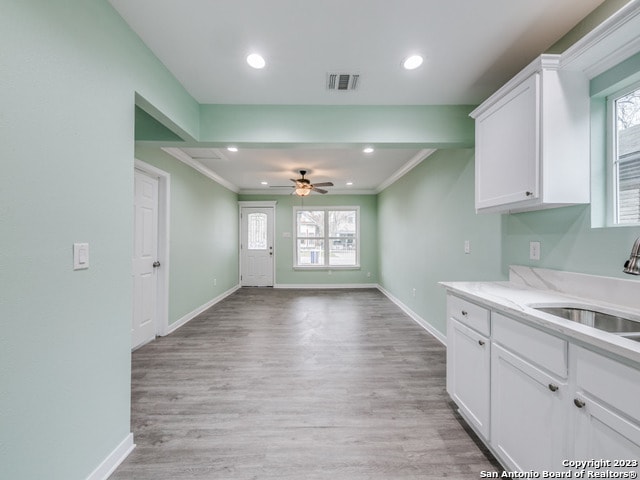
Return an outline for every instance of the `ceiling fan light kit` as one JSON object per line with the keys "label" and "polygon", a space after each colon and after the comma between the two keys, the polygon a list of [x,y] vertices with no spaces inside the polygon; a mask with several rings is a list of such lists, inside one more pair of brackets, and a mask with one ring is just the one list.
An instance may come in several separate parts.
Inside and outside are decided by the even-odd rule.
{"label": "ceiling fan light kit", "polygon": [[[317,187],[326,187],[335,185],[331,182],[324,182],[313,184],[305,177],[307,170],[298,170],[302,178],[294,179],[289,179],[296,184],[291,188],[294,188],[294,194],[302,197],[310,195],[312,191],[322,194],[328,193],[328,191]],[[279,188],[281,186],[271,186]]]}

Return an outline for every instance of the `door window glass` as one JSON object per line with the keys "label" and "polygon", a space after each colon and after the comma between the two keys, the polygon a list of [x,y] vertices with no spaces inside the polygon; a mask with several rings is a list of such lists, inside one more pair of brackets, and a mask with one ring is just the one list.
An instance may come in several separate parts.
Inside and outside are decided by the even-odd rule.
{"label": "door window glass", "polygon": [[248,237],[247,248],[250,250],[267,250],[267,214],[261,213],[250,213],[247,218],[248,226]]}

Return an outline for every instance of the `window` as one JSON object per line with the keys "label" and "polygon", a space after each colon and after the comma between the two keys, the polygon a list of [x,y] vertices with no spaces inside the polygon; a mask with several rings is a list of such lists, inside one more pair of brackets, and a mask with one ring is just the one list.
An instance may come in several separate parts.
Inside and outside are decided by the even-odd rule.
{"label": "window", "polygon": [[248,236],[247,246],[248,250],[267,250],[267,214],[261,213],[250,213],[247,218]]}
{"label": "window", "polygon": [[295,260],[294,265],[298,267],[311,268],[350,268],[359,267],[359,207],[294,207],[294,222],[296,230],[294,249]]}
{"label": "window", "polygon": [[611,153],[612,159],[610,172],[613,182],[614,202],[614,223],[620,225],[633,225],[640,224],[640,88],[637,84],[634,88],[623,91],[609,98],[609,106],[613,135],[611,135],[612,144]]}

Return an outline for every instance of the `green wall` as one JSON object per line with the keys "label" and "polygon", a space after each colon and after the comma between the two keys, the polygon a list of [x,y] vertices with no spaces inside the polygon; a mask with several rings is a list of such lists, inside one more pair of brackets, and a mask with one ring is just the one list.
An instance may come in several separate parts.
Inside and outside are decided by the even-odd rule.
{"label": "green wall", "polygon": [[[380,264],[380,285],[443,334],[446,330],[445,291],[436,282],[444,281],[500,280],[506,277],[501,267],[502,231],[502,219],[500,215],[476,215],[474,208],[474,172],[473,149],[441,150],[430,156],[408,174],[383,191],[378,197]],[[464,240],[470,240],[471,254],[464,254]]]}
{"label": "green wall", "polygon": [[434,148],[471,147],[474,142],[474,123],[468,115],[474,106],[458,105],[420,106],[413,105],[397,106],[310,106],[294,105],[290,106],[276,105],[201,105],[200,141],[224,146],[230,142],[237,146],[268,147],[288,146],[297,144],[309,146],[338,145],[365,145]]}
{"label": "green wall", "polygon": [[[312,194],[304,199],[304,206],[360,206],[360,270],[347,270],[333,269],[330,274],[328,270],[313,271],[293,269],[293,243],[295,232],[293,224],[293,207],[302,205],[301,198],[294,195],[240,195],[238,200],[247,201],[277,201],[276,210],[275,240],[276,258],[276,283],[281,285],[302,284],[378,284],[378,238],[377,195],[337,195],[329,194],[325,196]],[[282,237],[285,232],[291,233],[291,237]],[[370,278],[366,275],[371,272]]]}
{"label": "green wall", "polygon": [[[104,0],[42,0],[2,1],[0,16],[0,324],[0,475],[3,479],[40,480],[84,480],[130,433],[130,364],[132,221],[134,143],[134,102],[137,91],[186,129],[197,135],[198,105]],[[72,243],[90,243],[90,269],[82,271],[72,271]]]}
{"label": "green wall", "polygon": [[[582,273],[624,278],[629,280],[638,278],[622,272],[623,264],[629,257],[633,243],[640,234],[640,227],[591,228],[590,206],[574,206],[509,215],[505,215],[503,266],[514,264],[556,269]],[[541,261],[529,260],[529,241],[541,241]]]}
{"label": "green wall", "polygon": [[229,190],[157,148],[138,145],[135,150],[136,158],[152,165],[170,174],[170,240],[169,325],[232,288],[238,284],[238,217],[237,194]]}

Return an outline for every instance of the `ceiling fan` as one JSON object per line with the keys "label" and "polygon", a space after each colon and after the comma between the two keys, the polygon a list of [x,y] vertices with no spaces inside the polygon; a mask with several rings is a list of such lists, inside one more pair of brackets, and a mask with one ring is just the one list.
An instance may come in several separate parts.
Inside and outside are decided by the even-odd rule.
{"label": "ceiling fan", "polygon": [[322,194],[328,193],[328,191],[317,187],[326,187],[333,186],[333,182],[324,182],[312,184],[309,179],[305,178],[306,173],[307,175],[307,170],[298,170],[302,178],[294,179],[289,179],[296,184],[290,187],[295,188],[294,193],[299,196],[308,196],[313,191]]}

